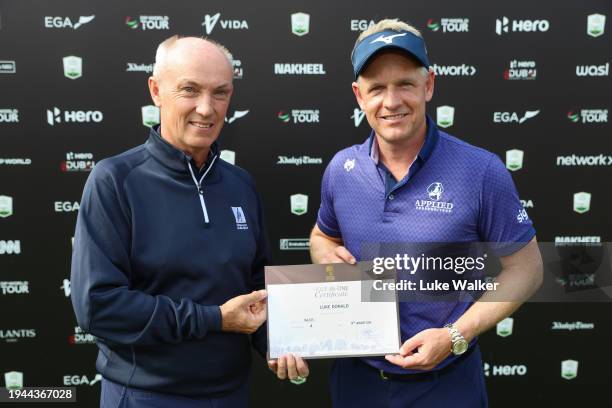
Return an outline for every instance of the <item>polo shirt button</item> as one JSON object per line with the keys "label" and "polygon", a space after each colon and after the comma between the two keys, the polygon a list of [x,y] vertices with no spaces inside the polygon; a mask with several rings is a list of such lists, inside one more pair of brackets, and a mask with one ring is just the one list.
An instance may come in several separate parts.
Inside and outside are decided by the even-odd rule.
{"label": "polo shirt button", "polygon": [[390,194],[388,197],[389,200],[393,200],[395,198],[393,194]]}

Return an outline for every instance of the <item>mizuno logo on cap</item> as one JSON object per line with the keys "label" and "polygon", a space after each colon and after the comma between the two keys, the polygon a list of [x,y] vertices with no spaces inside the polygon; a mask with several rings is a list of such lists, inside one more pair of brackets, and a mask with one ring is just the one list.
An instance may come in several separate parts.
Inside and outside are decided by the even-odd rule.
{"label": "mizuno logo on cap", "polygon": [[375,43],[376,42],[383,42],[386,44],[390,44],[392,43],[394,38],[397,37],[401,37],[406,35],[408,33],[403,33],[399,34],[389,35],[387,36],[381,35],[372,41],[371,40],[371,44]]}

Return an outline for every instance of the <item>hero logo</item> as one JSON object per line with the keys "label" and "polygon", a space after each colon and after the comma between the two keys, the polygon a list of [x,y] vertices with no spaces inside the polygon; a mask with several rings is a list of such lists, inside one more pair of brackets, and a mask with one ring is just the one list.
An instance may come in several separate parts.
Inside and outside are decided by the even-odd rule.
{"label": "hero logo", "polygon": [[69,17],[62,17],[44,16],[44,26],[47,28],[71,28],[76,30],[81,26],[90,22],[95,18],[95,15],[88,16],[80,16],[78,21],[74,25]]}
{"label": "hero logo", "polygon": [[504,72],[504,80],[535,80],[537,76],[536,61],[524,61],[512,60],[509,65],[509,69]]}
{"label": "hero logo", "polygon": [[75,212],[79,210],[80,206],[79,207],[79,202],[73,201],[75,202],[65,201],[58,201],[54,202],[54,208],[55,212]]}
{"label": "hero logo", "polygon": [[355,127],[359,127],[363,120],[365,116],[365,112],[364,112],[358,108],[354,108],[354,111],[352,116],[351,117],[354,121],[354,125]]}
{"label": "hero logo", "polygon": [[588,76],[592,77],[609,76],[609,63],[599,65],[576,65],[576,75],[580,77]]}
{"label": "hero logo", "polygon": [[435,32],[439,31],[441,27],[443,33],[452,32],[469,32],[469,18],[441,18],[440,23],[430,18],[427,22],[427,27]]}
{"label": "hero logo", "polygon": [[29,294],[29,281],[0,281],[0,290],[2,295],[19,294]]}
{"label": "hero logo", "polygon": [[494,112],[493,119],[494,123],[517,123],[521,124],[525,122],[525,121],[538,115],[540,113],[539,109],[534,111],[526,111],[521,117],[515,112]]}
{"label": "hero logo", "polygon": [[18,111],[17,109],[0,109],[0,123],[17,123],[19,122],[19,118]]}
{"label": "hero logo", "polygon": [[376,24],[374,20],[361,20],[353,19],[355,20],[350,20],[350,27],[351,31],[364,31],[369,28]]}
{"label": "hero logo", "polygon": [[68,340],[69,344],[95,344],[96,337],[82,330],[80,327],[76,326],[74,329],[74,335],[69,336]]}
{"label": "hero logo", "polygon": [[55,107],[52,109],[47,109],[47,122],[50,126],[54,126],[57,123],[62,123],[62,116],[64,123],[87,123],[94,122],[98,123],[103,120],[103,116],[102,112],[98,111],[63,111],[63,116],[62,112],[59,108]]}
{"label": "hero logo", "polygon": [[572,110],[567,113],[567,118],[571,121],[575,123],[581,122],[584,123],[608,123],[608,109],[581,109],[578,114],[576,111]]}
{"label": "hero logo", "polygon": [[60,168],[64,172],[88,172],[92,170],[96,162],[93,159],[93,154],[89,153],[81,153],[67,152],[66,155],[66,161],[61,162]]}
{"label": "hero logo", "polygon": [[20,339],[29,338],[36,338],[36,329],[8,329],[6,330],[0,330],[0,340],[3,340],[8,343],[17,343]]}
{"label": "hero logo", "polygon": [[473,76],[476,74],[477,70],[475,66],[463,64],[461,65],[442,65],[432,64],[431,66],[435,72],[436,76]]}
{"label": "hero logo", "polygon": [[226,30],[227,29],[237,30],[242,29],[249,29],[248,24],[246,20],[220,20],[221,13],[217,13],[213,15],[206,14],[204,20],[201,25],[205,27],[206,34],[210,36],[218,21],[222,29]]}
{"label": "hero logo", "polygon": [[9,255],[14,254],[21,254],[21,244],[20,240],[0,240],[0,255],[5,255],[5,254]]}
{"label": "hero logo", "polygon": [[527,367],[524,365],[490,365],[484,361],[483,368],[485,376],[523,376],[527,374]]}
{"label": "hero logo", "polygon": [[87,385],[92,386],[101,381],[102,379],[102,375],[97,373],[91,381],[86,375],[67,375],[63,376],[63,386],[72,386]]}
{"label": "hero logo", "polygon": [[575,154],[565,156],[557,156],[556,163],[557,166],[612,166],[612,156],[608,155],[601,154],[596,156],[579,156]]}
{"label": "hero logo", "polygon": [[498,35],[501,35],[510,31],[515,32],[545,32],[549,30],[550,24],[548,20],[511,20],[504,16],[500,19],[496,19],[496,25],[495,30]]}

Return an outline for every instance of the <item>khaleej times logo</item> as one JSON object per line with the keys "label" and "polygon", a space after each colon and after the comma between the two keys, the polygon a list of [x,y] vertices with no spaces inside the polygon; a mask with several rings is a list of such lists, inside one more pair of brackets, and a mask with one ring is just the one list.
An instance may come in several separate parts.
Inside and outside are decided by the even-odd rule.
{"label": "khaleej times logo", "polygon": [[103,113],[97,110],[93,111],[69,110],[63,111],[56,107],[47,110],[47,123],[51,126],[62,123],[92,123],[90,122],[99,123],[103,121]]}
{"label": "khaleej times logo", "polygon": [[432,64],[431,67],[434,71],[437,76],[443,76],[456,77],[454,76],[468,77],[476,75],[477,70],[475,66],[471,65],[464,64],[458,65],[444,65]]}
{"label": "khaleej times logo", "polygon": [[63,64],[64,76],[70,79],[77,79],[82,77],[82,58],[77,56],[67,56],[62,58]]}
{"label": "khaleej times logo", "polygon": [[578,365],[579,365],[578,361],[574,360],[565,360],[561,362],[561,377],[565,379],[570,380],[576,378],[578,374]]}
{"label": "khaleej times logo", "polygon": [[446,106],[441,106],[437,107],[436,111],[437,125],[443,128],[448,128],[454,124],[454,119],[455,109],[454,107],[445,105]]}
{"label": "khaleej times logo", "polygon": [[303,36],[309,33],[310,14],[301,12],[291,14],[291,30],[294,35],[299,36]]}
{"label": "khaleej times logo", "polygon": [[247,20],[233,19],[220,19],[221,13],[217,12],[216,14],[207,14],[204,16],[204,20],[201,24],[205,29],[206,34],[210,35],[219,22],[220,29],[227,30],[242,30],[249,29]]}
{"label": "khaleej times logo", "polygon": [[512,60],[509,64],[509,68],[505,70],[503,76],[505,80],[535,80],[537,76],[537,70],[535,61],[526,61]]}
{"label": "khaleej times logo", "polygon": [[609,76],[610,62],[604,64],[598,65],[576,65],[576,75],[580,77],[596,77]]}
{"label": "khaleej times logo", "polygon": [[21,254],[21,241],[19,240],[0,240],[0,255],[17,255]]}
{"label": "khaleej times logo", "polygon": [[567,118],[571,121],[575,123],[608,123],[608,109],[576,109],[568,111]]}
{"label": "khaleej times logo", "polygon": [[521,124],[528,120],[537,116],[540,112],[540,110],[535,110],[531,111],[527,110],[524,114],[520,115],[516,112],[493,112],[493,123],[516,123]]}
{"label": "khaleej times logo", "polygon": [[3,295],[10,295],[29,294],[29,281],[0,281],[0,293]]}
{"label": "khaleej times logo", "polygon": [[591,194],[587,192],[578,192],[573,195],[573,210],[580,214],[584,214],[590,210],[591,200]]}
{"label": "khaleej times logo", "polygon": [[365,116],[365,112],[358,108],[354,108],[352,117],[350,118],[354,120],[354,125],[356,128],[359,127],[363,120]]}
{"label": "khaleej times logo", "polygon": [[516,149],[513,149],[506,151],[506,167],[508,170],[515,171],[522,169],[523,165],[524,153],[522,150]]}
{"label": "khaleej times logo", "polygon": [[90,172],[95,165],[94,157],[92,153],[83,153],[67,152],[65,156],[66,160],[60,163],[60,167],[63,172]]}
{"label": "khaleej times logo", "polygon": [[280,250],[309,250],[310,246],[310,242],[308,238],[281,238],[279,241],[279,246]]}
{"label": "khaleej times logo", "polygon": [[274,75],[325,75],[326,73],[323,63],[274,63]]}
{"label": "khaleej times logo", "polygon": [[250,110],[235,110],[229,118],[227,117],[226,116],[225,121],[229,124],[231,124],[237,120],[244,117],[248,114]]}
{"label": "khaleej times logo", "polygon": [[276,164],[279,165],[292,165],[296,166],[309,165],[319,165],[323,163],[322,158],[318,157],[312,157],[305,155],[300,156],[277,156],[278,158]]}
{"label": "khaleej times logo", "polygon": [[281,122],[286,123],[291,122],[295,124],[312,123],[319,123],[319,119],[320,111],[317,109],[292,109],[288,111],[281,110],[277,113],[277,117]]}
{"label": "khaleej times logo", "polygon": [[592,14],[587,17],[587,35],[594,37],[598,37],[604,34],[605,28],[606,16],[601,14]]}
{"label": "khaleej times logo", "polygon": [[96,373],[90,381],[90,377],[85,375],[69,374],[63,376],[63,386],[78,386],[85,385],[92,386],[102,381],[102,374]]}
{"label": "khaleej times logo", "polygon": [[0,74],[11,74],[16,73],[16,62],[13,60],[0,60]]}
{"label": "khaleej times logo", "polygon": [[11,196],[4,195],[0,195],[0,218],[6,218],[12,215],[13,215],[13,197]]}
{"label": "khaleej times logo", "polygon": [[508,365],[504,365],[490,364],[486,362],[483,362],[483,369],[485,376],[489,377],[492,376],[523,376],[527,374],[527,366],[523,364]]}
{"label": "khaleej times logo", "polygon": [[350,30],[353,31],[364,31],[371,27],[375,25],[377,23],[373,20],[359,19],[354,19],[350,20]]}
{"label": "khaleej times logo", "polygon": [[10,108],[6,108],[4,109],[0,109],[0,123],[18,123],[19,121],[19,113],[18,109]]}
{"label": "khaleej times logo", "polygon": [[573,154],[571,155],[561,156],[557,156],[556,161],[556,166],[612,166],[612,155],[606,155],[602,154],[596,155],[579,155]]}
{"label": "khaleej times logo", "polygon": [[295,215],[302,215],[307,213],[308,209],[308,196],[303,194],[294,194],[290,196],[290,205],[291,213]]}
{"label": "khaleej times logo", "polygon": [[508,317],[499,322],[496,327],[496,332],[498,336],[503,337],[507,337],[513,334],[514,319],[510,317]]}
{"label": "khaleej times logo", "polygon": [[496,19],[495,27],[495,31],[497,35],[502,35],[511,32],[545,32],[549,30],[550,26],[550,22],[547,20],[511,20],[506,16]]}
{"label": "khaleej times logo", "polygon": [[0,340],[9,343],[16,343],[23,339],[31,339],[36,338],[36,329],[0,329]]}
{"label": "khaleej times logo", "polygon": [[235,164],[236,153],[234,151],[230,150],[222,150],[220,153],[219,158],[231,164]]}
{"label": "khaleej times logo", "polygon": [[91,15],[87,16],[80,16],[75,24],[69,17],[51,16],[44,16],[44,28],[70,28],[75,30],[86,24],[90,23],[95,17],[95,15]]}
{"label": "khaleej times logo", "polygon": [[153,105],[147,105],[141,107],[142,121],[143,125],[150,128],[160,123],[160,111],[158,107]]}
{"label": "khaleej times logo", "polygon": [[23,388],[24,383],[23,382],[24,375],[23,372],[12,371],[4,373],[5,385],[6,390],[17,390]]}
{"label": "khaleej times logo", "polygon": [[445,18],[440,19],[439,21],[432,19],[427,20],[427,26],[430,30],[434,32],[438,32],[441,30],[442,33],[457,32],[469,32],[469,18]]}
{"label": "khaleej times logo", "polygon": [[135,30],[139,28],[143,31],[150,30],[169,30],[169,16],[153,15],[142,15],[136,18],[132,18],[131,16],[127,16],[125,20],[125,25],[131,29]]}
{"label": "khaleej times logo", "polygon": [[563,331],[586,330],[594,330],[596,324],[592,323],[587,323],[579,321],[569,322],[553,321],[551,326],[551,330],[558,331]]}
{"label": "khaleej times logo", "polygon": [[127,62],[126,65],[126,72],[143,72],[149,74],[153,72],[154,65],[153,63],[147,64],[141,63]]}

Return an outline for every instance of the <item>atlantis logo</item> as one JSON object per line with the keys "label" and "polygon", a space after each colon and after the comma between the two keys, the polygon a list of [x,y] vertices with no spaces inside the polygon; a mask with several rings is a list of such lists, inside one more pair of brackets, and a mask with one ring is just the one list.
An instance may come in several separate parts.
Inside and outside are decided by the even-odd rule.
{"label": "atlantis logo", "polygon": [[0,330],[0,339],[8,343],[15,343],[22,339],[31,339],[36,337],[36,329],[7,329],[5,330]]}

